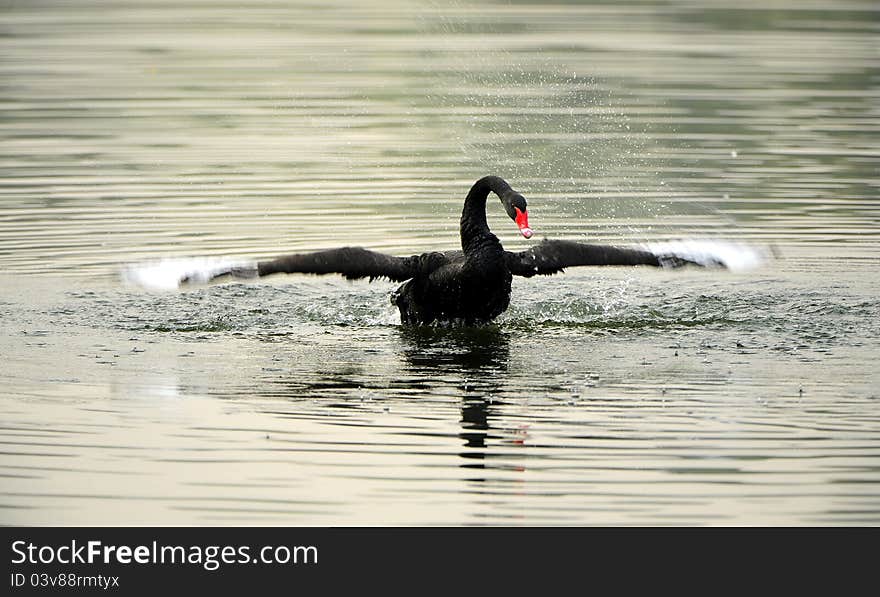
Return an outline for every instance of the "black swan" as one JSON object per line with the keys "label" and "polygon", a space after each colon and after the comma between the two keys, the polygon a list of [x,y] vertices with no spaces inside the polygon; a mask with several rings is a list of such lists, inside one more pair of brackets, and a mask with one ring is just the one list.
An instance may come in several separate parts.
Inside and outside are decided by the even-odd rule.
{"label": "black swan", "polygon": [[204,272],[180,276],[180,282],[206,281],[228,275],[239,278],[253,278],[279,273],[340,274],[348,279],[384,278],[405,283],[392,294],[392,301],[399,309],[402,323],[419,325],[446,324],[473,326],[488,323],[505,311],[510,303],[512,276],[551,275],[573,266],[633,266],[678,267],[686,264],[720,266],[725,264],[713,257],[694,260],[676,251],[647,250],[588,244],[562,240],[547,240],[523,252],[507,252],[487,225],[486,202],[490,190],[499,197],[508,215],[517,225],[525,238],[532,237],[525,198],[499,176],[487,176],[475,182],[465,200],[460,223],[461,250],[397,257],[356,247],[345,247],[309,253],[288,255],[257,263],[229,265]]}

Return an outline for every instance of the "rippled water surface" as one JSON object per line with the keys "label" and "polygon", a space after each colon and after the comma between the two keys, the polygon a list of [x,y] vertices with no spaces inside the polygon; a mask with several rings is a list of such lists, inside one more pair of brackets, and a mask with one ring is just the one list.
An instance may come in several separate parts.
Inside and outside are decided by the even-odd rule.
{"label": "rippled water surface", "polygon": [[[10,524],[768,524],[801,525],[880,524],[880,248],[878,188],[880,69],[880,13],[874,2],[783,2],[684,0],[633,3],[411,2],[66,2],[0,0],[0,522]],[[399,254],[456,248],[461,203],[472,181],[488,172],[503,176],[528,198],[536,239],[525,241],[492,201],[488,220],[508,248],[521,250],[542,237],[625,244],[684,238],[724,239],[772,249],[777,259],[753,272],[583,268],[550,278],[515,280],[512,308],[489,329],[405,329],[388,300],[394,283],[281,276],[257,283],[225,283],[175,292],[147,292],[121,283],[121,267],[164,257],[258,258],[346,244]]]}

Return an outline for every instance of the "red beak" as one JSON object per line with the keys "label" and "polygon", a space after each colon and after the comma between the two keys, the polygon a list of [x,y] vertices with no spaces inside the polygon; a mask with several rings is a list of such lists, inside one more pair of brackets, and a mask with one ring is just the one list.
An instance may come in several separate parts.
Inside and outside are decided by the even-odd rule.
{"label": "red beak", "polygon": [[533,235],[533,232],[529,226],[528,219],[528,215],[527,211],[523,211],[516,207],[514,207],[516,215],[515,221],[521,232],[524,237],[528,239]]}

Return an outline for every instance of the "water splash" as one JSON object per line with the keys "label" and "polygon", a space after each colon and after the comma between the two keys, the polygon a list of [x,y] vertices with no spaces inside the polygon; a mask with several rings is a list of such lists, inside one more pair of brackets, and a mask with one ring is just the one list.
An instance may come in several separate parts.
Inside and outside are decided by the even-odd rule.
{"label": "water splash", "polygon": [[229,275],[242,278],[250,278],[256,275],[255,262],[222,258],[169,258],[153,262],[126,265],[122,270],[121,277],[125,283],[138,286],[150,290],[166,291],[178,289],[183,284],[205,284],[220,276]]}
{"label": "water splash", "polygon": [[642,244],[643,248],[660,257],[678,257],[708,267],[723,266],[729,270],[738,272],[752,270],[770,261],[770,253],[762,248],[739,243],[714,240],[704,240],[694,239],[690,240],[667,241]]}

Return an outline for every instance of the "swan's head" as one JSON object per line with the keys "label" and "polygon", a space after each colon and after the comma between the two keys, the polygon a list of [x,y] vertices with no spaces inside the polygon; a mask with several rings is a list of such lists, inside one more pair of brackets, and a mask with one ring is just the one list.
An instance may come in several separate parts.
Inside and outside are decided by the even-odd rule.
{"label": "swan's head", "polygon": [[524,197],[520,194],[514,191],[504,196],[503,201],[506,210],[509,216],[514,220],[524,237],[528,239],[534,234],[529,225],[528,220],[527,203]]}

